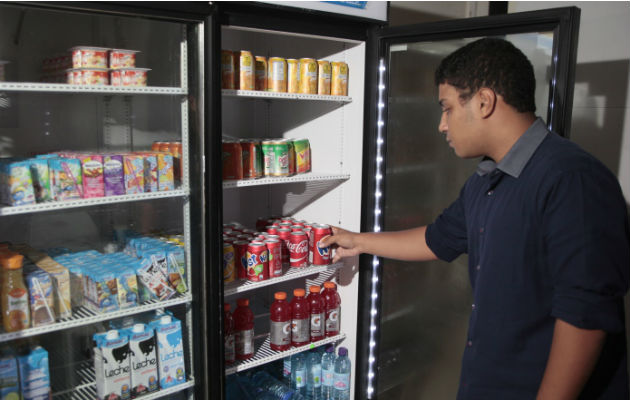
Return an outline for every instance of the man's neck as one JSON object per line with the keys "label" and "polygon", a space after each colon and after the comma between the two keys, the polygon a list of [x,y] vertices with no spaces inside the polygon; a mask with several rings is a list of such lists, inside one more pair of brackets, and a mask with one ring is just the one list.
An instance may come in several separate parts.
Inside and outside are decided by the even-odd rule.
{"label": "man's neck", "polygon": [[500,120],[494,121],[494,128],[492,133],[494,146],[490,150],[488,156],[493,159],[496,163],[500,162],[523,134],[527,131],[534,122],[536,118],[534,113],[512,113]]}

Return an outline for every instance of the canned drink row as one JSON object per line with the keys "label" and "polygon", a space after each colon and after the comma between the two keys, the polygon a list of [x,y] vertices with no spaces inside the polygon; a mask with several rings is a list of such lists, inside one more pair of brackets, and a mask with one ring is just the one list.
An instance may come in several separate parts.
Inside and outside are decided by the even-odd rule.
{"label": "canned drink row", "polygon": [[223,180],[254,179],[264,177],[278,177],[306,173],[311,171],[311,151],[309,139],[271,139],[269,140],[243,140],[223,141],[222,145],[223,159]]}
{"label": "canned drink row", "polygon": [[296,59],[277,57],[266,58],[262,56],[253,56],[251,52],[246,50],[236,51],[222,50],[221,62],[222,84],[222,89],[256,90],[282,93],[286,92],[293,93],[348,96],[349,69],[347,63],[338,61],[318,60],[311,58]]}

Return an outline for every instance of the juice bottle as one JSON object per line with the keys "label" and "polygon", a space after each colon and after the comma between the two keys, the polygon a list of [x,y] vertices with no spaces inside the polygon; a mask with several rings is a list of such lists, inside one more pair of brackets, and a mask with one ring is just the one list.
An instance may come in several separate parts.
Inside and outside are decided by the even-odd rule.
{"label": "juice bottle", "polygon": [[23,278],[22,268],[23,256],[9,251],[5,251],[0,254],[0,264],[2,268],[1,281],[1,304],[3,325],[6,332],[13,332],[28,328],[30,324],[29,302],[28,291]]}
{"label": "juice bottle", "polygon": [[325,333],[326,337],[338,335],[340,331],[340,308],[341,300],[339,295],[337,292],[335,282],[328,281],[324,283],[324,290],[321,294],[325,302],[325,311],[326,315],[325,328]]}
{"label": "juice bottle", "polygon": [[245,298],[241,298],[237,300],[237,307],[233,315],[235,326],[235,334],[236,340],[235,342],[236,358],[240,360],[245,360],[254,356],[254,316],[249,306],[249,300]]}
{"label": "juice bottle", "polygon": [[310,341],[315,342],[324,338],[325,334],[325,302],[320,293],[320,287],[316,285],[309,286],[309,294],[307,298],[310,310]]}
{"label": "juice bottle", "polygon": [[291,324],[292,322],[291,307],[286,300],[287,296],[285,292],[275,292],[274,297],[275,301],[271,304],[270,315],[271,324],[270,335],[270,349],[277,351],[283,351],[288,350],[291,346]]}
{"label": "juice bottle", "polygon": [[296,347],[308,344],[310,341],[310,336],[309,332],[310,324],[309,305],[305,298],[305,289],[295,289],[293,293],[294,295],[291,304],[292,330],[292,343],[293,347]]}
{"label": "juice bottle", "polygon": [[227,364],[231,364],[235,362],[235,347],[234,324],[234,319],[230,311],[230,304],[226,303],[224,305],[224,340],[225,362]]}

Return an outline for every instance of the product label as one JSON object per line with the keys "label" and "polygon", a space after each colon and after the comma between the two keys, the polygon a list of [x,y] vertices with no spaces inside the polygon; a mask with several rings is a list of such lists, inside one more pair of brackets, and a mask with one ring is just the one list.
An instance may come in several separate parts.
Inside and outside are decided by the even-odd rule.
{"label": "product label", "polygon": [[253,347],[254,329],[238,331],[236,333],[236,354],[242,355],[251,354],[253,353]]}
{"label": "product label", "polygon": [[158,390],[158,363],[156,349],[155,339],[151,330],[150,332],[139,334],[132,334],[129,342],[129,346],[131,357],[131,378],[132,396],[136,396]]}
{"label": "product label", "polygon": [[321,367],[320,365],[313,365],[311,368],[312,380],[311,384],[314,388],[318,388],[321,387],[322,382],[321,381],[322,372]]}
{"label": "product label", "polygon": [[334,376],[334,386],[335,390],[344,391],[349,389],[350,383],[350,374],[348,373],[335,373]]}
{"label": "product label", "polygon": [[340,330],[339,317],[339,307],[335,308],[328,311],[327,310],[326,327],[326,332],[337,332]]}
{"label": "product label", "polygon": [[228,362],[234,362],[235,360],[235,338],[233,334],[225,336],[225,342],[224,346],[225,350],[225,361]]}
{"label": "product label", "polygon": [[272,68],[273,73],[272,77],[273,81],[284,81],[286,76],[285,68],[285,64],[281,61],[277,61],[273,62],[273,70]]}
{"label": "product label", "polygon": [[301,319],[295,320],[295,318],[292,322],[292,341],[296,343],[302,343],[310,341],[309,332],[309,319]]}
{"label": "product label", "polygon": [[306,386],[306,370],[304,369],[302,370],[296,370],[295,373],[295,385],[298,389]]}
{"label": "product label", "polygon": [[325,386],[332,387],[334,384],[334,367],[330,369],[323,369],[322,372],[322,384]]}
{"label": "product label", "polygon": [[318,313],[314,314],[311,314],[310,323],[310,327],[311,337],[317,337],[324,336],[324,334],[322,322],[323,322],[325,317],[323,313]]}
{"label": "product label", "polygon": [[28,328],[28,319],[27,319],[29,304],[27,290],[20,288],[14,288],[8,292],[8,309],[9,321],[11,328],[17,330]]}
{"label": "product label", "polygon": [[271,321],[270,342],[275,345],[281,346],[290,344],[291,340],[291,321],[279,322]]}

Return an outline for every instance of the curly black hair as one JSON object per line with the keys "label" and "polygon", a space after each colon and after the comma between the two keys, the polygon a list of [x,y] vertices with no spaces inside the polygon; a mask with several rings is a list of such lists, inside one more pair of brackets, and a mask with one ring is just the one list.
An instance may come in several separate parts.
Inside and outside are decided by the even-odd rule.
{"label": "curly black hair", "polygon": [[511,43],[505,40],[496,38],[485,38],[473,42],[455,51],[442,60],[435,73],[435,82],[437,86],[445,83],[457,88],[461,101],[467,101],[482,87],[490,88],[503,97],[504,101],[520,112],[536,112],[535,91],[536,83],[532,64],[522,52]]}

